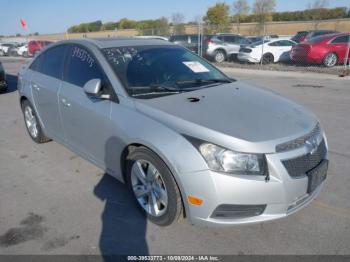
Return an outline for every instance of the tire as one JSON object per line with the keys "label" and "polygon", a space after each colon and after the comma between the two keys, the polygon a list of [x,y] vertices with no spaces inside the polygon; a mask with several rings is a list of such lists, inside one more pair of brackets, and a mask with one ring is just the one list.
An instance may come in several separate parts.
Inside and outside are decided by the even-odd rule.
{"label": "tire", "polygon": [[274,56],[270,53],[266,53],[268,54],[264,54],[262,58],[262,63],[265,64],[269,64],[274,62]]}
{"label": "tire", "polygon": [[28,56],[28,52],[26,51],[24,52],[23,52],[22,56],[25,58],[29,57]]}
{"label": "tire", "polygon": [[338,58],[336,54],[334,53],[329,53],[324,57],[323,61],[323,65],[326,67],[333,67],[338,64]]}
{"label": "tire", "polygon": [[[127,185],[134,198],[137,205],[150,221],[159,226],[167,226],[171,224],[181,216],[183,210],[180,192],[170,170],[160,157],[150,150],[143,147],[138,147],[127,156],[126,171],[126,179]],[[139,193],[139,197],[135,196]]]}
{"label": "tire", "polygon": [[214,57],[214,61],[217,63],[221,63],[225,61],[227,57],[226,53],[222,50],[219,50],[215,51]]}
{"label": "tire", "polygon": [[51,140],[44,134],[36,113],[33,107],[29,101],[25,99],[22,103],[22,110],[24,118],[26,128],[30,137],[31,137],[33,141],[39,144],[47,142]]}

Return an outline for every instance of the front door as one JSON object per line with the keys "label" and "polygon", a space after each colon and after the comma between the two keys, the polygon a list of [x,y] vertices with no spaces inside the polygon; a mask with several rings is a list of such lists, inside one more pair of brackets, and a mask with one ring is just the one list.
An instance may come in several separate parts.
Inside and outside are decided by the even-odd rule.
{"label": "front door", "polygon": [[73,45],[68,52],[67,60],[67,67],[64,74],[64,80],[59,93],[59,102],[64,130],[66,143],[73,150],[87,158],[99,166],[105,168],[105,149],[107,141],[114,135],[112,124],[110,120],[112,106],[116,106],[115,102],[109,100],[90,97],[85,93],[83,87],[85,83],[92,79],[101,79],[105,88],[112,88],[109,84],[109,82],[98,62],[91,52],[83,47]]}

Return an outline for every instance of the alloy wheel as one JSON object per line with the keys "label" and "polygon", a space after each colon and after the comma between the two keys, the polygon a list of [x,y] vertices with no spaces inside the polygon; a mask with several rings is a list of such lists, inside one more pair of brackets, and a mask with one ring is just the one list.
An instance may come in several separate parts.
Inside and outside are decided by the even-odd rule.
{"label": "alloy wheel", "polygon": [[225,56],[223,52],[220,51],[216,53],[215,58],[216,62],[220,63],[224,61],[225,60]]}
{"label": "alloy wheel", "polygon": [[161,175],[154,165],[148,161],[144,160],[138,160],[133,163],[131,171],[131,185],[135,196],[138,202],[145,211],[150,215],[155,217],[159,217],[163,215],[166,211],[168,206],[168,193],[165,184]]}
{"label": "alloy wheel", "polygon": [[333,53],[331,53],[327,55],[325,59],[325,64],[327,67],[331,67],[336,65],[337,61],[337,56]]}
{"label": "alloy wheel", "polygon": [[35,116],[31,107],[27,106],[26,106],[24,110],[24,114],[25,120],[26,125],[29,132],[32,137],[35,138],[38,136],[38,129],[36,116]]}

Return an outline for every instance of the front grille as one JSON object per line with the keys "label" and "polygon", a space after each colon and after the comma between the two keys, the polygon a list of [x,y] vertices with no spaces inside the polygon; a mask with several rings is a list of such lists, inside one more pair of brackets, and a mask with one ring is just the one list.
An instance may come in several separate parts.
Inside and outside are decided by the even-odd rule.
{"label": "front grille", "polygon": [[327,152],[325,141],[326,140],[322,140],[317,149],[313,154],[309,153],[305,155],[295,158],[287,160],[282,161],[283,164],[286,169],[291,177],[298,177],[303,176],[309,171],[316,167],[317,165],[321,163],[323,159],[325,159]]}
{"label": "front grille", "polygon": [[313,130],[308,134],[306,135],[291,141],[289,141],[285,143],[280,144],[276,146],[276,152],[284,152],[296,149],[304,146],[306,141],[313,137],[317,137],[321,135],[321,130],[319,124],[317,124]]}
{"label": "front grille", "polygon": [[211,216],[211,218],[222,219],[239,219],[257,216],[261,215],[265,210],[266,209],[266,205],[236,205],[222,204],[217,207],[214,211]]}

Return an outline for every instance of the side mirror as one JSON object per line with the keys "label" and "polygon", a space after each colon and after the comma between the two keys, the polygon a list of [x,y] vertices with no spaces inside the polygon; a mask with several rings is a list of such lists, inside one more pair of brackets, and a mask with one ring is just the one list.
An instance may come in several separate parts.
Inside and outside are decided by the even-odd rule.
{"label": "side mirror", "polygon": [[110,95],[106,94],[101,94],[102,83],[100,79],[92,79],[85,83],[85,84],[83,88],[85,93],[90,96],[99,98],[104,99],[109,99],[110,97]]}

